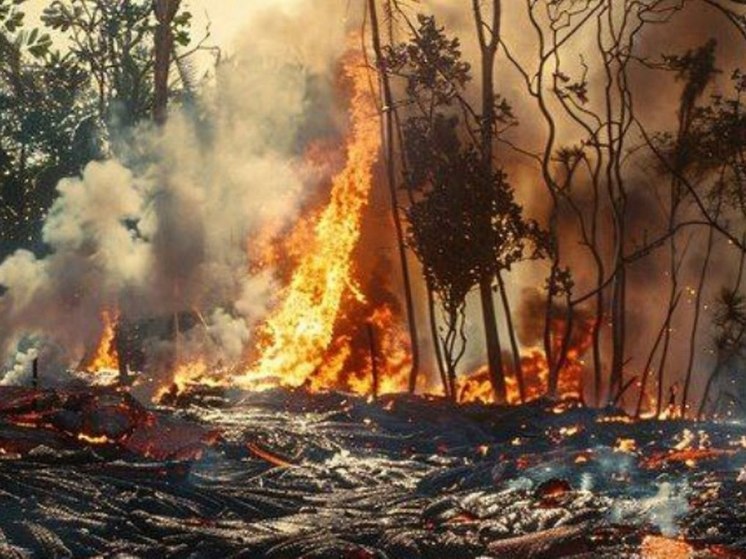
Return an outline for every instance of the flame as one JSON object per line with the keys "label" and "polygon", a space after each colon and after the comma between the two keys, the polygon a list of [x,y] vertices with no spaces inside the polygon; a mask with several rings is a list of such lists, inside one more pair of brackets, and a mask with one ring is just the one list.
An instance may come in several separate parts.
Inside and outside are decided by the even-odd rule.
{"label": "flame", "polygon": [[[593,321],[586,321],[574,336],[566,355],[566,359],[560,371],[558,383],[558,394],[561,399],[581,399],[583,390],[583,378],[585,364],[582,358],[591,346],[593,338]],[[521,356],[521,367],[523,372],[527,401],[536,400],[547,393],[550,367],[543,349],[536,347],[525,349]],[[483,366],[458,380],[458,400],[463,403],[473,402],[494,403],[494,395],[487,366]],[[518,382],[509,364],[510,358],[506,356],[505,375],[506,379],[507,403],[514,405],[521,403]],[[552,344],[556,355],[562,350],[564,329],[564,324],[558,320],[553,326]]]}
{"label": "flame", "polygon": [[159,402],[168,395],[174,396],[183,393],[193,386],[213,387],[226,386],[225,378],[222,376],[220,368],[210,368],[205,359],[199,358],[193,361],[184,363],[175,368],[171,381],[161,386],[154,396],[153,401]]}
{"label": "flame", "polygon": [[402,392],[407,390],[409,372],[411,365],[411,355],[409,342],[401,327],[393,310],[389,305],[383,305],[374,309],[370,319],[370,323],[374,336],[375,355],[378,380],[378,385],[374,390],[372,358],[369,351],[364,362],[364,367],[352,372],[347,379],[348,386],[351,391],[358,394],[371,394],[375,391],[378,395]]}
{"label": "flame", "polygon": [[[287,287],[281,295],[281,301],[259,329],[259,357],[234,381],[243,388],[261,388],[278,384],[296,387],[305,383],[321,366],[328,349],[332,346],[334,329],[344,295],[352,285],[352,253],[358,242],[363,211],[367,205],[373,179],[373,168],[378,159],[381,143],[377,107],[362,55],[358,53],[347,58],[344,69],[352,84],[352,97],[350,111],[351,130],[346,148],[347,158],[345,168],[333,178],[330,202],[320,214],[313,230],[314,234],[309,240]],[[317,375],[316,382],[323,385],[327,382]]]}
{"label": "flame", "polygon": [[637,442],[635,439],[627,438],[618,438],[615,443],[613,450],[613,452],[617,453],[621,453],[634,454],[637,450]]}
{"label": "flame", "polygon": [[116,310],[112,313],[107,310],[103,310],[101,314],[101,322],[103,326],[101,335],[95,351],[90,358],[83,366],[84,371],[93,372],[107,370],[119,370],[119,358],[115,343],[115,331],[119,318],[119,311]]}

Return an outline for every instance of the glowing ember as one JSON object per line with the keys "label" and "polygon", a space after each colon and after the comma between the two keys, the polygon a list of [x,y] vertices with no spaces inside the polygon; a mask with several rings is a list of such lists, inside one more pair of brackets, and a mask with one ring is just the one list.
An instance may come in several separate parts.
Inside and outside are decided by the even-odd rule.
{"label": "glowing ember", "polygon": [[104,435],[100,436],[96,436],[88,435],[84,433],[79,433],[77,436],[78,440],[89,444],[96,445],[102,445],[111,442],[109,438]]}
{"label": "glowing ember", "polygon": [[637,443],[634,439],[624,438],[619,438],[616,442],[614,448],[614,452],[619,453],[626,453],[630,454],[635,452],[637,449]]}
{"label": "glowing ember", "polygon": [[697,449],[691,448],[683,450],[674,450],[667,452],[655,453],[643,460],[641,466],[645,469],[654,470],[666,467],[671,465],[682,464],[689,468],[694,468],[701,462],[726,458],[734,455],[736,451],[724,449]]}
{"label": "glowing ember", "polygon": [[119,316],[119,312],[110,313],[107,309],[101,313],[102,331],[98,344],[95,351],[82,367],[84,371],[94,372],[108,370],[119,370],[119,358],[115,343],[115,331]]}
{"label": "glowing ember", "polygon": [[210,368],[204,359],[197,359],[197,360],[183,364],[175,369],[171,382],[161,387],[157,392],[153,400],[157,402],[162,400],[165,396],[169,395],[173,396],[184,393],[187,389],[194,386],[211,387],[225,386],[225,381],[222,372],[219,368]]}
{"label": "glowing ember", "polygon": [[379,122],[374,94],[370,89],[369,75],[360,54],[346,59],[345,72],[351,81],[353,90],[350,112],[351,129],[348,142],[346,167],[332,179],[331,201],[320,215],[314,229],[314,235],[305,250],[278,305],[260,329],[259,357],[236,381],[238,385],[248,388],[259,388],[271,385],[301,386],[322,365],[326,351],[333,342],[334,325],[338,317],[343,296],[352,283],[352,253],[359,239],[362,213],[367,204],[373,178],[372,173],[381,145]]}
{"label": "glowing ember", "polygon": [[284,459],[274,454],[263,449],[257,445],[250,442],[247,446],[248,450],[253,454],[258,457],[277,467],[286,468],[292,466],[292,464]]}
{"label": "glowing ember", "polygon": [[659,536],[646,536],[642,543],[642,552],[641,554],[643,559],[688,559],[694,556],[694,550],[690,545],[683,541],[673,539]]}

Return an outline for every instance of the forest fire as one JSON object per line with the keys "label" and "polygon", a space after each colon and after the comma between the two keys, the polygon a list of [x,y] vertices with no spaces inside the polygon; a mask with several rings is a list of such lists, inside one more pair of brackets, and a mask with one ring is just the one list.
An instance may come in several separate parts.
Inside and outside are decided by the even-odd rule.
{"label": "forest fire", "polygon": [[353,2],[287,0],[221,3],[204,0],[0,0],[0,458],[0,557],[164,557],[286,559],[506,559],[693,559],[746,557],[746,76],[742,67],[746,30],[745,1],[589,0]]}
{"label": "forest fire", "polygon": [[[583,358],[592,345],[593,323],[586,322],[573,331],[571,341],[565,351],[564,362],[560,368],[557,389],[559,399],[583,400],[583,378],[588,369]],[[523,351],[521,357],[521,369],[524,380],[526,401],[530,402],[545,395],[547,391],[551,369],[543,349],[539,348],[530,348]],[[487,367],[481,368],[460,378],[458,384],[458,401],[463,403],[474,402],[491,403],[495,401],[489,374]],[[508,403],[514,405],[522,404],[519,384],[514,371],[510,365],[505,365],[505,371]],[[552,338],[554,355],[558,355],[563,351],[565,324],[556,320]],[[505,363],[510,363],[510,357],[506,354],[504,358]]]}
{"label": "forest fire", "polygon": [[204,359],[200,358],[176,366],[171,377],[157,389],[153,398],[154,402],[172,401],[180,395],[196,388],[202,390],[229,386],[229,375],[222,367],[210,366]]}

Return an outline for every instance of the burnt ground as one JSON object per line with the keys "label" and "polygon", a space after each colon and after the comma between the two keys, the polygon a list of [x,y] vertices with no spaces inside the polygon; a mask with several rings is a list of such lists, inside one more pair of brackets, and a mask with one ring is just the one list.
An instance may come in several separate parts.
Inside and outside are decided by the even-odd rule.
{"label": "burnt ground", "polygon": [[146,410],[125,394],[76,391],[65,394],[0,389],[0,557],[289,558],[399,559],[609,557],[746,557],[746,426],[676,421],[632,423],[617,412],[588,410],[571,404],[556,406],[545,402],[509,409],[474,405],[460,408],[442,401],[400,396],[370,402],[346,395],[282,391],[189,398],[180,409]]}

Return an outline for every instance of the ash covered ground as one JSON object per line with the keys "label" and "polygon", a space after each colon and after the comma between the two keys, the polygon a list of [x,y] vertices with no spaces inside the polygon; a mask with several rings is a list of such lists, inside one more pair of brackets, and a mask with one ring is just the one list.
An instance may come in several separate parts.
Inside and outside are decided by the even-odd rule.
{"label": "ash covered ground", "polygon": [[82,387],[52,391],[2,387],[0,399],[0,557],[342,558],[346,559],[632,557],[745,557],[746,549],[746,427],[738,423],[632,422],[616,410],[592,411],[571,403],[538,402],[522,407],[456,406],[441,400],[402,396],[383,397],[377,403],[342,394],[276,390],[262,393],[218,392],[181,398],[177,407],[145,408],[122,390]]}

